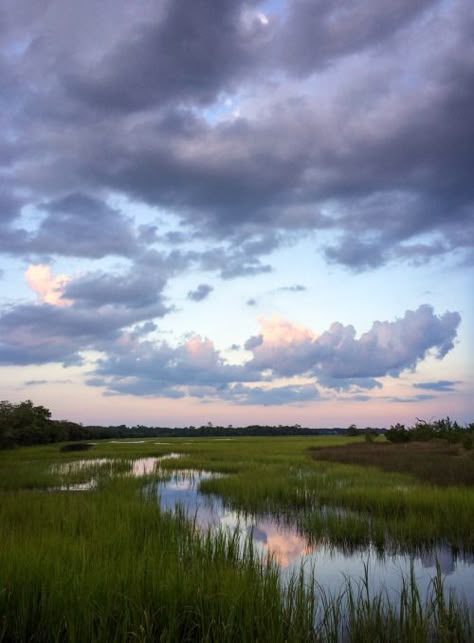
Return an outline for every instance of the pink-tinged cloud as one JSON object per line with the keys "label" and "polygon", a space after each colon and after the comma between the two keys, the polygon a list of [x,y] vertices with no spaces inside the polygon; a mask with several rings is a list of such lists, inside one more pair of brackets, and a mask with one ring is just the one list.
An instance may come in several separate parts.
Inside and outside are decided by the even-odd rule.
{"label": "pink-tinged cloud", "polygon": [[70,306],[73,302],[69,299],[63,299],[64,288],[72,280],[68,275],[62,274],[54,276],[50,266],[42,264],[31,264],[24,273],[26,283],[36,294],[38,298],[41,302],[55,306]]}
{"label": "pink-tinged cloud", "polygon": [[441,359],[453,348],[461,318],[458,312],[448,312],[437,316],[430,305],[422,305],[417,310],[405,312],[404,316],[393,321],[375,321],[370,330],[357,337],[354,327],[336,322],[317,337],[313,332],[280,319],[261,320],[261,333],[247,341],[246,348],[253,352],[253,360],[249,363],[257,370],[271,370],[274,375],[287,377],[296,375],[311,374],[317,377],[320,382],[328,384],[334,380],[352,381],[389,375],[398,376],[402,371],[412,369],[430,353]]}

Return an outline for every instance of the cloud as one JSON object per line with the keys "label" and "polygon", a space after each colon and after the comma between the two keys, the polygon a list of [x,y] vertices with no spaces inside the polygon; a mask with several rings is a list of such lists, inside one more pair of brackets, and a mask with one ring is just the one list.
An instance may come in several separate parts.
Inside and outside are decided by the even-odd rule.
{"label": "cloud", "polygon": [[423,382],[413,383],[414,388],[426,390],[431,390],[441,392],[450,392],[455,390],[457,385],[461,383],[460,381],[456,380],[455,381],[449,380],[437,380],[439,381]]}
{"label": "cloud", "polygon": [[105,387],[109,391],[148,396],[181,396],[186,394],[201,396],[203,387],[207,391],[212,390],[213,396],[219,397],[219,391],[223,391],[229,383],[258,380],[260,375],[243,366],[230,365],[225,362],[210,340],[196,335],[175,347],[166,342],[156,343],[148,341],[128,341],[124,337],[105,358],[99,360],[88,384]]}
{"label": "cloud", "polygon": [[207,298],[213,290],[213,287],[207,284],[200,284],[196,289],[188,292],[187,298],[193,301],[198,302],[203,300]]}
{"label": "cloud", "polygon": [[[100,304],[102,283],[99,277],[94,290],[94,280],[89,276],[79,284],[75,301],[68,308],[49,305],[22,305],[10,308],[0,316],[0,363],[18,365],[58,362],[66,365],[82,363],[84,351],[93,350],[101,354],[89,374],[87,385],[103,387],[110,394],[175,397],[187,396],[245,404],[269,405],[303,403],[320,398],[320,389],[331,389],[364,399],[368,390],[382,389],[381,377],[396,377],[405,370],[414,371],[418,363],[431,354],[441,360],[453,347],[461,315],[452,312],[436,315],[430,306],[423,306],[394,321],[374,322],[370,330],[357,337],[354,328],[336,322],[320,334],[277,316],[260,319],[260,333],[248,339],[244,346],[253,356],[241,365],[230,364],[209,339],[194,335],[176,346],[149,338],[157,326],[150,320],[167,313],[159,297],[149,299],[138,293],[135,302],[130,299],[133,288],[124,283],[124,289]],[[433,383],[418,383],[417,389],[450,390],[457,382],[441,380]],[[303,380],[280,383],[282,378],[305,378]],[[91,291],[89,297],[80,297],[81,288]],[[432,399],[420,393],[415,399]]]}
{"label": "cloud", "polygon": [[[239,369],[227,363],[217,349],[200,339],[200,356],[190,355],[185,343],[174,347],[150,340],[154,321],[173,309],[163,294],[170,279],[192,270],[207,271],[227,280],[271,273],[272,256],[302,239],[327,261],[357,273],[376,270],[392,262],[406,262],[415,267],[444,257],[474,263],[474,119],[474,19],[470,0],[394,0],[390,3],[317,0],[295,0],[287,5],[238,0],[184,2],[109,0],[72,3],[50,0],[47,8],[27,0],[7,0],[2,4],[0,70],[3,91],[0,118],[0,195],[0,251],[33,264],[27,276],[40,301],[37,305],[14,305],[0,312],[0,361],[5,364],[78,363],[87,350],[99,351],[103,358],[92,376],[110,391],[152,395],[241,395],[241,399],[300,399],[315,392],[278,379],[304,376],[322,388],[355,394],[380,388],[380,379],[413,369],[430,354],[441,358],[453,348],[460,319],[458,312],[436,314],[428,305],[408,312],[399,320],[378,322],[358,337],[354,328],[337,322],[320,334],[282,319],[261,320],[262,329],[245,344],[253,357]],[[51,256],[87,259],[87,269],[72,281],[45,271]],[[303,292],[301,283],[282,287],[282,292]],[[117,256],[123,267],[110,266]]]}
{"label": "cloud", "polygon": [[151,20],[132,24],[128,37],[109,49],[93,68],[79,67],[65,74],[63,81],[70,92],[88,105],[110,111],[131,111],[167,103],[171,101],[190,102],[205,105],[212,103],[220,91],[231,88],[236,77],[243,73],[254,60],[265,30],[261,22],[255,19],[250,22],[243,19],[244,3],[234,0],[224,0],[217,5],[207,0],[196,0],[190,5],[169,1],[162,3],[161,11]]}
{"label": "cloud", "polygon": [[269,254],[279,246],[280,240],[276,234],[257,234],[251,239],[246,239],[245,234],[238,237],[224,247],[218,246],[194,255],[195,260],[203,270],[219,270],[222,278],[226,280],[244,276],[254,276],[260,274],[268,273],[272,271],[271,265],[262,263],[262,256]]}
{"label": "cloud", "polygon": [[301,284],[293,284],[295,285],[287,286],[283,286],[277,289],[278,291],[287,292],[292,292],[294,293],[303,292],[307,290],[306,286],[305,286]]}
{"label": "cloud", "polygon": [[266,388],[236,384],[227,390],[225,398],[239,405],[274,406],[293,404],[303,404],[309,402],[314,402],[320,398],[320,394],[317,388],[314,384],[278,386],[270,387]]}
{"label": "cloud", "polygon": [[[159,290],[160,284],[150,293],[147,286],[154,283],[154,275],[149,275],[150,280],[142,292],[139,287],[144,285],[140,280],[134,282],[130,275],[105,277],[98,275],[96,279],[90,275],[68,283],[65,294],[74,293],[76,298],[68,307],[48,304],[11,306],[0,314],[0,364],[13,365],[42,364],[56,362],[66,365],[83,363],[83,351],[91,350],[102,351],[113,350],[116,342],[123,338],[123,329],[134,328],[129,333],[132,340],[154,329],[153,319],[164,316],[170,309],[164,304]],[[108,287],[104,289],[104,279]]]}
{"label": "cloud", "polygon": [[264,340],[262,335],[261,334],[256,336],[251,337],[245,342],[244,346],[245,350],[249,350],[250,351],[256,348],[262,344]]}
{"label": "cloud", "polygon": [[322,386],[339,391],[339,392],[363,390],[374,390],[384,388],[381,382],[371,377],[364,377],[342,378],[332,377],[319,372],[318,375],[318,383]]}
{"label": "cloud", "polygon": [[35,264],[29,266],[25,273],[25,280],[30,288],[37,294],[38,298],[41,302],[55,306],[71,306],[72,300],[63,298],[65,288],[71,280],[70,276],[64,274],[55,276],[53,274],[50,266],[42,264]]}
{"label": "cloud", "polygon": [[15,217],[10,217],[9,225],[3,228],[3,238],[0,242],[0,250],[12,254],[26,254],[72,256],[99,259],[108,255],[115,255],[131,257],[137,254],[140,248],[147,240],[153,242],[154,238],[148,239],[141,228],[135,231],[131,222],[118,211],[94,196],[78,192],[69,194],[58,199],[34,205],[45,214],[35,231],[14,227]]}
{"label": "cloud", "polygon": [[[473,21],[469,0],[453,0],[449,5],[433,0],[398,0],[389,6],[372,0],[366,3],[294,0],[285,10],[262,11],[256,2],[200,0],[189,6],[176,2],[130,4],[124,0],[104,1],[99,9],[89,0],[70,11],[56,0],[44,17],[25,0],[5,5],[2,37],[6,53],[1,61],[5,85],[0,122],[1,175],[12,189],[4,208],[0,207],[0,248],[5,252],[29,252],[97,258],[109,255],[132,256],[157,240],[152,228],[137,228],[106,201],[115,192],[136,203],[145,203],[181,220],[188,239],[205,239],[211,246],[200,260],[225,278],[270,271],[272,263],[261,261],[292,237],[307,236],[309,231],[332,233],[318,241],[327,260],[357,271],[372,270],[395,260],[417,264],[455,253],[462,259],[473,261],[474,212],[472,187],[474,78]],[[42,204],[45,217],[35,234],[19,225],[21,206]],[[238,104],[238,118],[220,117],[228,101]],[[234,250],[226,267],[224,241]]]}
{"label": "cloud", "polygon": [[436,395],[426,394],[420,394],[413,396],[409,397],[393,396],[383,398],[387,401],[391,403],[397,403],[408,404],[421,402],[436,399]]}
{"label": "cloud", "polygon": [[166,307],[163,302],[162,291],[166,282],[166,277],[154,271],[148,271],[142,266],[136,264],[128,272],[122,273],[90,272],[72,281],[66,286],[65,294],[78,302],[83,308],[95,309],[105,306],[118,306],[123,307],[131,311],[156,306],[160,309],[160,316],[166,312]]}
{"label": "cloud", "polygon": [[41,223],[37,233],[31,240],[28,249],[40,252],[97,258],[112,254],[130,256],[136,252],[138,244],[133,232],[131,225],[119,211],[112,208],[98,199],[89,195],[80,193],[73,193],[59,199],[45,203],[40,207],[47,213],[45,219]]}
{"label": "cloud", "polygon": [[402,371],[415,369],[418,362],[424,359],[428,353],[434,353],[440,360],[453,348],[461,318],[458,312],[447,312],[440,316],[435,315],[433,309],[426,304],[413,311],[407,311],[403,317],[394,321],[375,322],[370,330],[357,338],[354,328],[336,322],[326,331],[317,336],[313,331],[294,325],[279,317],[261,320],[261,335],[264,341],[252,348],[253,356],[251,366],[259,370],[271,369],[274,375],[287,376],[309,373],[321,378],[349,382],[357,380],[373,385],[372,378],[389,375],[396,378]]}
{"label": "cloud", "polygon": [[68,379],[45,380],[41,380],[29,380],[24,382],[24,386],[39,386],[47,384],[73,384],[72,380]]}
{"label": "cloud", "polygon": [[284,64],[296,74],[309,74],[339,57],[362,51],[368,47],[375,46],[394,35],[401,28],[418,18],[423,11],[433,6],[433,0],[397,0],[389,5],[372,2],[363,4],[347,0],[343,0],[335,4],[328,0],[296,0],[289,4],[289,16],[281,34],[279,53]]}
{"label": "cloud", "polygon": [[[437,317],[430,306],[422,306],[415,311],[407,311],[403,317],[391,322],[374,322],[371,329],[357,338],[353,327],[335,323],[326,331],[318,335],[309,329],[296,325],[278,316],[260,320],[261,333],[248,339],[244,348],[252,353],[252,358],[240,366],[229,364],[210,340],[195,335],[177,346],[133,337],[129,334],[123,334],[98,362],[89,380],[89,384],[102,387],[111,392],[150,396],[185,396],[232,401],[237,404],[259,404],[268,405],[302,403],[320,398],[320,389],[331,389],[348,394],[359,401],[369,399],[365,392],[382,388],[383,384],[378,378],[389,376],[396,377],[402,372],[415,370],[418,363],[431,354],[441,359],[451,350],[460,320],[459,313],[446,313]],[[305,377],[306,382],[279,383],[279,378],[290,378]]]}

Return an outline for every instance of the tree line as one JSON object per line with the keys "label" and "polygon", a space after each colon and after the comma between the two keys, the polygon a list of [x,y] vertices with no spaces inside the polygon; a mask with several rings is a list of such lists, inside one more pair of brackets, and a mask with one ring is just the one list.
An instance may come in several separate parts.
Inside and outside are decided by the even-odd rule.
{"label": "tree line", "polygon": [[388,440],[395,443],[404,443],[416,441],[430,441],[434,439],[440,439],[445,440],[451,443],[461,443],[468,449],[473,448],[474,442],[474,422],[468,424],[464,426],[452,420],[448,417],[429,422],[420,419],[412,426],[407,427],[403,424],[398,423],[391,426],[385,435]]}
{"label": "tree line", "polygon": [[371,440],[382,433],[392,442],[403,442],[425,440],[436,438],[446,439],[452,442],[463,442],[468,449],[474,438],[474,422],[463,427],[448,417],[428,423],[420,419],[412,428],[401,424],[392,425],[389,430],[382,428],[369,428],[359,429],[353,424],[346,428],[327,428],[317,429],[293,425],[283,425],[215,426],[210,422],[204,426],[174,427],[158,427],[139,425],[134,426],[120,425],[101,426],[93,425],[86,426],[67,420],[53,420],[49,409],[41,405],[35,405],[30,399],[16,404],[8,401],[0,401],[0,449],[31,445],[70,441],[133,438],[212,437],[271,436],[364,435]]}
{"label": "tree line", "polygon": [[141,425],[130,427],[126,425],[96,426],[87,426],[66,420],[52,420],[50,410],[41,405],[35,405],[30,399],[16,404],[6,401],[0,402],[0,449],[68,441],[158,437],[221,437],[254,436],[329,435],[346,434],[346,428],[315,429],[303,427],[298,424],[272,426],[252,425],[243,427],[225,426],[215,426],[211,422],[202,426],[176,427],[152,427]]}

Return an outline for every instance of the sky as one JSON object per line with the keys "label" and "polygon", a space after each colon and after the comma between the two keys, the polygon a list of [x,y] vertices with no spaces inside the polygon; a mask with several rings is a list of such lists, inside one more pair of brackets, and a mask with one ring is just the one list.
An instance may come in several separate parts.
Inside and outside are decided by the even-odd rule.
{"label": "sky", "polygon": [[463,423],[474,421],[474,297],[474,6],[471,0],[270,0],[265,2],[232,0],[1,0],[0,13],[0,398],[17,402],[28,398],[51,409],[53,416],[86,423],[170,426],[281,424],[312,426],[385,426],[449,416]]}

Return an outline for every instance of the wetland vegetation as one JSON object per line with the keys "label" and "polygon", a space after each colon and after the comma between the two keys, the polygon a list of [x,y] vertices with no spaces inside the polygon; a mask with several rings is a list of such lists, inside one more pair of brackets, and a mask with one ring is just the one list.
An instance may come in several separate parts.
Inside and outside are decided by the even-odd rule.
{"label": "wetland vegetation", "polygon": [[[0,452],[0,641],[356,641],[473,641],[474,557],[474,488],[465,470],[474,465],[470,451],[463,446],[387,444],[381,437],[371,444],[358,437],[309,437],[264,438],[147,440],[97,443],[85,451],[63,451],[60,443]],[[198,488],[200,497],[224,507],[233,520],[207,529],[180,504],[176,507],[163,505],[165,485],[171,481],[183,489],[181,471],[204,472]],[[380,562],[377,572],[390,560],[408,561],[399,574],[396,592],[375,582],[369,552]],[[324,580],[339,559],[348,568],[336,592]],[[294,564],[283,564],[275,544],[288,532]],[[443,461],[446,471],[438,467],[439,481],[423,473],[420,461]],[[432,583],[421,582],[419,561],[431,560]],[[451,572],[436,564],[437,551],[448,555]],[[464,462],[457,479],[451,478],[455,458]],[[238,529],[235,517],[252,528]],[[457,580],[464,591],[450,591]],[[88,490],[74,493],[74,484]],[[350,573],[357,558],[357,574]]]}

